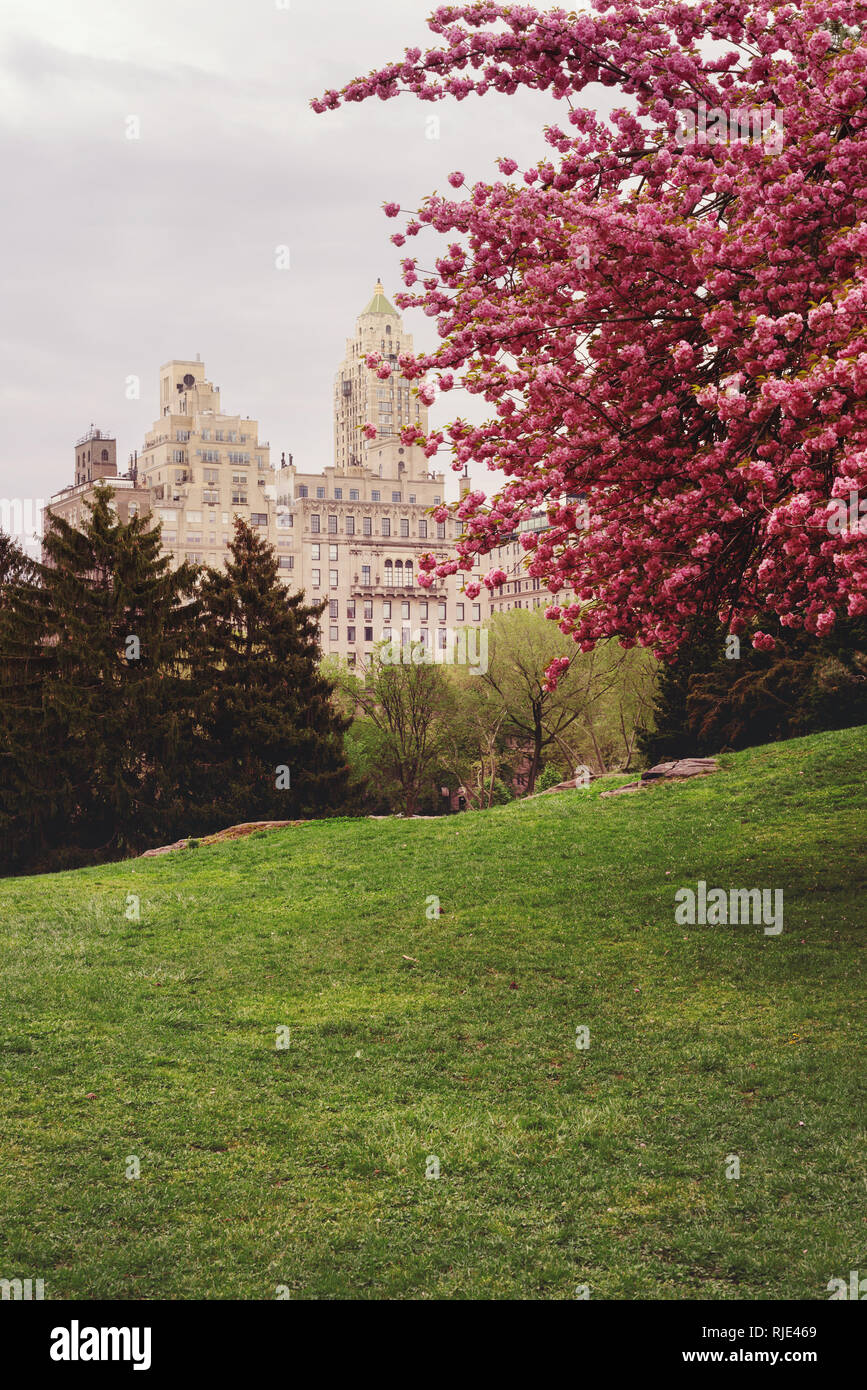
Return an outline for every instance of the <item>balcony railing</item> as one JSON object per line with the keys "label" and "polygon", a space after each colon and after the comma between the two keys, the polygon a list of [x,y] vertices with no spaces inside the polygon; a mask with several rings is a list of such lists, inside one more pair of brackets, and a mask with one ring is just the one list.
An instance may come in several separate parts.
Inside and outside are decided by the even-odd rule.
{"label": "balcony railing", "polygon": [[99,440],[114,441],[116,437],[113,433],[102,430],[97,428],[91,427],[88,432],[76,441],[75,448],[94,440]]}

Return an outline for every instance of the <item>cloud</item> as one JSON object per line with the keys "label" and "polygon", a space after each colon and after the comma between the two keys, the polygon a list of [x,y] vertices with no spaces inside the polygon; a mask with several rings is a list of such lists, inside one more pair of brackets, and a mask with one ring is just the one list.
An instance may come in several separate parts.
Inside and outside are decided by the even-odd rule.
{"label": "cloud", "polygon": [[[471,178],[489,176],[500,153],[528,162],[542,153],[541,125],[553,116],[550,98],[537,94],[438,104],[441,139],[424,138],[431,107],[403,98],[315,117],[308,100],[426,39],[421,0],[378,0],[375,6],[295,0],[286,12],[267,2],[86,0],[70,8],[63,0],[7,0],[0,68],[0,151],[7,193],[6,254],[0,264],[4,302],[0,363],[6,429],[0,467],[0,496],[46,495],[71,480],[73,442],[93,423],[117,432],[119,459],[125,461],[157,416],[157,369],[167,358],[201,355],[227,410],[256,417],[276,459],[283,449],[302,467],[318,469],[332,461],[331,379],[377,275],[392,294],[400,287],[399,258],[381,204],[392,198],[413,207],[457,166]],[[421,315],[408,315],[418,345],[432,346],[435,327]],[[142,377],[142,398],[127,402],[123,388],[130,373]],[[291,270],[275,268],[275,247],[291,249]],[[139,139],[127,139],[130,115],[139,119]]]}

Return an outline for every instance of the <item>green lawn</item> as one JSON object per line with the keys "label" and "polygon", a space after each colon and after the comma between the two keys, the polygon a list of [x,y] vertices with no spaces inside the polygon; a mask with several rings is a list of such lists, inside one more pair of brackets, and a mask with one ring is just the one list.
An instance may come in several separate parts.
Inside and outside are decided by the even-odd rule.
{"label": "green lawn", "polygon": [[[855,729],[729,755],[717,776],[600,801],[597,787],[437,821],[333,820],[147,860],[0,883],[0,1210],[0,1277],[45,1278],[45,1298],[273,1298],[282,1284],[293,1298],[573,1298],[582,1284],[594,1299],[826,1299],[829,1279],[867,1268],[863,1150],[863,982],[867,729]],[[675,926],[674,891],[702,878],[712,886],[784,888],[785,930],[770,937],[758,926]],[[128,893],[140,897],[141,921],[126,920]],[[726,1179],[727,1155],[740,1156],[741,1178]],[[441,898],[442,917],[426,918],[428,895]],[[590,1048],[575,1048],[577,1026],[590,1027]],[[276,1048],[278,1025],[292,1030],[289,1048]],[[140,1178],[126,1177],[130,1157],[140,1159]]]}

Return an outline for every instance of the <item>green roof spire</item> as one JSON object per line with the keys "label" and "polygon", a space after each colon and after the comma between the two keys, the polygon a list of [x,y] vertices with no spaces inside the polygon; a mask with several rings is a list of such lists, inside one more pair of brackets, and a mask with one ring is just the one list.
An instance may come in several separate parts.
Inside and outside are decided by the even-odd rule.
{"label": "green roof spire", "polygon": [[398,311],[392,306],[386,297],[382,281],[378,279],[374,290],[373,297],[362,312],[366,314],[375,313],[399,317]]}

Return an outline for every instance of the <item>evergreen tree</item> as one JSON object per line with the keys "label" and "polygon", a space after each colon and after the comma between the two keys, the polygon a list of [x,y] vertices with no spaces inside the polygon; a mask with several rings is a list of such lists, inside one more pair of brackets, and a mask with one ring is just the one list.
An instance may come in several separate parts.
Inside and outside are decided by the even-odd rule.
{"label": "evergreen tree", "polygon": [[318,621],[325,604],[307,605],[302,593],[291,593],[280,580],[276,553],[242,518],[236,518],[230,558],[223,571],[206,570],[201,584],[201,637],[196,659],[200,696],[199,717],[206,748],[198,769],[197,826],[221,829],[232,822],[312,816],[343,801],[348,771],[341,742],[348,723],[332,701],[333,683],[319,670]]}
{"label": "evergreen tree", "polygon": [[0,733],[5,769],[0,806],[0,830],[13,861],[46,868],[122,856],[172,833],[183,817],[184,777],[195,731],[188,651],[197,627],[193,569],[185,565],[175,571],[160,550],[160,532],[138,516],[123,524],[113,512],[110,487],[97,488],[88,519],[80,530],[49,512],[44,543],[45,562],[36,566],[34,576],[9,588],[0,623]]}
{"label": "evergreen tree", "polygon": [[[758,650],[744,637],[736,655],[726,656],[727,638],[721,626],[707,627],[696,641],[680,653],[677,662],[661,671],[654,710],[655,728],[640,735],[641,751],[653,762],[666,758],[710,754],[867,722],[867,620],[839,620],[828,636],[821,639],[799,630],[777,630],[774,650]],[[770,614],[758,622],[765,631],[775,626]]]}
{"label": "evergreen tree", "polygon": [[30,577],[33,572],[33,562],[11,537],[0,531],[0,602],[2,602],[5,589],[22,579]]}

